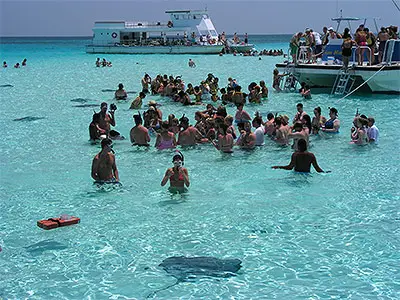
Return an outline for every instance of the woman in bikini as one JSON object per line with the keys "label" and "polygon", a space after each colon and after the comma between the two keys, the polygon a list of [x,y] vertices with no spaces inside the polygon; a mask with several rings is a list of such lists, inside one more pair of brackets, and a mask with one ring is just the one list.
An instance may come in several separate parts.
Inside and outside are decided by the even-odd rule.
{"label": "woman in bikini", "polygon": [[315,109],[314,107],[314,116],[311,123],[312,130],[311,133],[314,134],[318,134],[319,131],[322,125],[326,123],[326,119],[325,117],[321,115],[321,109],[320,107],[316,107]]}
{"label": "woman in bikini", "polygon": [[175,137],[174,133],[170,132],[169,129],[170,126],[168,121],[164,121],[161,125],[161,132],[157,134],[156,142],[155,143],[155,147],[159,150],[161,150],[175,148],[177,143]]}
{"label": "woman in bikini", "polygon": [[337,118],[338,114],[338,112],[336,108],[332,107],[329,113],[330,119],[325,122],[321,129],[323,132],[332,133],[339,133],[340,123],[339,119]]}
{"label": "woman in bikini", "polygon": [[368,138],[367,131],[368,120],[360,117],[356,117],[353,122],[354,127],[352,127],[351,132],[351,141],[350,143],[359,145],[363,145],[368,144],[369,140]]}
{"label": "woman in bikini", "polygon": [[184,158],[181,152],[177,151],[177,152],[173,157],[172,161],[174,166],[172,168],[168,168],[161,182],[161,186],[164,186],[170,180],[170,186],[169,190],[172,192],[183,192],[187,189],[184,186],[189,187],[190,183],[187,169],[183,167],[184,163]]}

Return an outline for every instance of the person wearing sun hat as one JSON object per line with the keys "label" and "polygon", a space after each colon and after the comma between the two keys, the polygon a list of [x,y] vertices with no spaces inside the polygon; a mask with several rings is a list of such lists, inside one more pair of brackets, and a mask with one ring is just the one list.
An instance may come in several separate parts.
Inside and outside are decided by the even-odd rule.
{"label": "person wearing sun hat", "polygon": [[149,108],[154,107],[155,111],[157,112],[158,116],[159,119],[162,120],[162,113],[160,109],[158,107],[158,103],[154,100],[150,100],[148,103]]}

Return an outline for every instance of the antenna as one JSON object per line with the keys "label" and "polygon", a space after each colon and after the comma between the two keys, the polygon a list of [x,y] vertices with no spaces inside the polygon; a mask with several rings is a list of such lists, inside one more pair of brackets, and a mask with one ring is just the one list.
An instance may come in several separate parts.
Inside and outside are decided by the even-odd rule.
{"label": "antenna", "polygon": [[399,12],[400,10],[400,9],[398,5],[395,0],[392,0],[393,3],[396,7]]}

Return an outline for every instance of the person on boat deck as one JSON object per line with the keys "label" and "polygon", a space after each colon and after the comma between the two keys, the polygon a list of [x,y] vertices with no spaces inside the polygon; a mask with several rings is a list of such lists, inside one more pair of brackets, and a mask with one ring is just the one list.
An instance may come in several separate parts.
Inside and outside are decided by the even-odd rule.
{"label": "person on boat deck", "polygon": [[385,47],[386,43],[389,39],[390,37],[385,27],[381,27],[381,29],[378,35],[379,46],[378,63],[381,63],[382,61],[383,54]]}
{"label": "person on boat deck", "polygon": [[115,99],[118,100],[126,100],[127,98],[127,92],[126,92],[122,83],[119,83],[118,88],[115,92]]}
{"label": "person on boat deck", "polygon": [[300,44],[300,40],[303,35],[303,33],[301,32],[297,32],[299,33],[294,34],[290,41],[290,52],[292,56],[292,63],[297,63],[297,59],[298,51]]}
{"label": "person on boat deck", "polygon": [[340,125],[340,121],[338,118],[338,112],[336,108],[333,107],[329,109],[329,117],[330,117],[321,128],[321,131],[329,133],[339,133]]}
{"label": "person on boat deck", "polygon": [[323,33],[321,38],[322,42],[322,46],[323,50],[327,47],[326,46],[329,42],[329,34],[328,29],[325,25],[325,27],[323,27]]}
{"label": "person on boat deck", "polygon": [[369,142],[368,138],[367,129],[368,121],[367,119],[360,116],[354,118],[353,125],[354,125],[351,129],[351,142],[349,143],[360,145],[364,145],[368,143]]}
{"label": "person on boat deck", "polygon": [[141,116],[140,113],[137,115],[133,115],[135,125],[130,131],[130,138],[132,145],[143,146],[149,146],[150,138],[148,131],[148,129],[142,125],[143,121]]}
{"label": "person on boat deck", "polygon": [[298,151],[293,153],[291,157],[291,160],[289,164],[285,166],[273,166],[272,169],[279,169],[292,170],[294,167],[294,171],[299,172],[309,173],[312,165],[317,172],[324,172],[319,166],[316,159],[315,155],[312,153],[307,151],[307,142],[303,139],[298,140]]}
{"label": "person on boat deck", "polygon": [[[360,28],[356,30],[355,37],[355,42],[356,42],[358,46],[362,46],[363,47],[367,46],[367,38],[366,33],[363,29],[362,31]],[[364,55],[366,49],[364,48],[358,48],[357,51],[357,55],[358,65],[363,65]]]}
{"label": "person on boat deck", "polygon": [[[376,40],[377,40],[375,36],[372,32],[370,32],[368,28],[365,28],[364,30],[366,34],[366,42],[368,47],[369,47],[371,55],[371,58],[370,65],[373,65],[374,63],[375,57],[374,53],[375,53],[376,44]],[[369,59],[369,55],[367,50],[368,57]]]}
{"label": "person on boat deck", "polygon": [[305,38],[307,50],[307,54],[308,64],[311,60],[311,56],[313,52],[314,54],[315,41],[314,36],[312,33],[311,29],[307,28],[305,31]]}
{"label": "person on boat deck", "polygon": [[314,107],[314,116],[311,123],[312,129],[312,134],[318,134],[319,131],[322,125],[323,125],[326,123],[326,119],[325,117],[321,115],[321,109],[320,107],[316,107],[315,109]]}
{"label": "person on boat deck", "polygon": [[353,46],[357,46],[357,43],[349,36],[345,38],[344,38],[341,46],[342,52],[342,59],[345,70],[346,69],[348,68],[349,61],[352,54],[352,48]]}
{"label": "person on boat deck", "polygon": [[328,29],[329,33],[329,39],[333,40],[334,39],[340,39],[342,38],[341,34],[338,33],[334,31],[333,27],[329,27]]}
{"label": "person on boat deck", "polygon": [[310,29],[311,33],[314,37],[315,44],[314,53],[315,58],[321,58],[322,56],[323,51],[322,50],[322,42],[320,33],[317,32],[312,29]]}
{"label": "person on boat deck", "polygon": [[375,119],[372,117],[368,117],[368,125],[367,132],[368,138],[370,143],[374,143],[377,144],[379,140],[379,130],[375,124]]}
{"label": "person on boat deck", "polygon": [[[99,122],[99,127],[104,130],[107,136],[109,135],[110,131],[110,127],[116,125],[115,118],[115,110],[113,109],[111,109],[109,115],[107,112],[108,106],[106,102],[102,102],[100,107],[101,109],[99,113],[100,117]],[[110,108],[114,108],[112,104]]]}
{"label": "person on boat deck", "polygon": [[92,164],[91,175],[93,179],[97,182],[119,182],[119,175],[118,170],[116,164],[114,152],[112,149],[112,142],[109,138],[104,138],[101,143],[102,150],[94,157]]}
{"label": "person on boat deck", "polygon": [[170,190],[176,190],[181,192],[185,190],[185,186],[189,187],[190,183],[187,169],[183,167],[184,163],[184,158],[181,152],[177,151],[177,152],[173,157],[172,161],[173,163],[173,167],[167,169],[163,178],[161,182],[161,186],[165,186],[168,181],[170,182]]}

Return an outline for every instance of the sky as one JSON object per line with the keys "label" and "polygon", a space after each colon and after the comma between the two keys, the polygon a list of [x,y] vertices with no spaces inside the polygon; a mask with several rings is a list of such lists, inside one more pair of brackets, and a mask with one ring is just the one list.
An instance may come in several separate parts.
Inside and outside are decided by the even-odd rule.
{"label": "sky", "polygon": [[[400,13],[393,1],[400,7],[400,0],[353,0],[349,1],[331,0],[309,0],[305,1],[293,0],[260,0],[256,1],[236,0],[191,1],[163,0],[127,0],[123,1],[117,0],[23,0],[0,0],[0,37],[43,36],[91,36],[94,21],[168,21],[166,10],[207,9],[217,31],[231,34],[235,32],[253,34],[291,34],[309,27],[317,31],[322,31],[323,26],[337,26],[329,19],[338,15],[341,8],[344,16],[359,17],[379,17],[378,26],[399,25]],[[367,21],[367,26],[375,32],[373,21]],[[358,27],[358,22],[353,27]]]}

